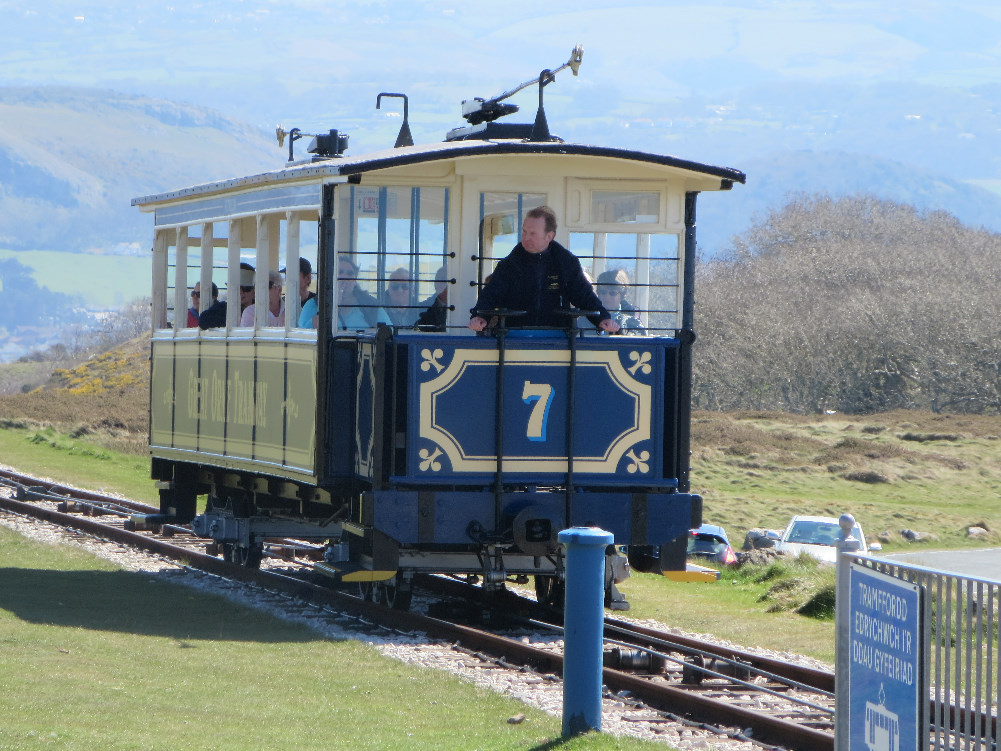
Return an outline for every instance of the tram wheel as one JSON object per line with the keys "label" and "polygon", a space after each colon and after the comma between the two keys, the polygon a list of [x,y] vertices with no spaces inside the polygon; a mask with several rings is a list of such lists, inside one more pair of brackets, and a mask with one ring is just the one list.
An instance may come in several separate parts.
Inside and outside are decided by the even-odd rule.
{"label": "tram wheel", "polygon": [[395,578],[383,583],[380,587],[380,599],[383,605],[392,609],[404,611],[409,610],[412,600],[412,587],[410,582],[404,582],[402,574],[398,573]]}
{"label": "tram wheel", "polygon": [[562,608],[565,600],[565,582],[554,576],[535,575],[535,588],[537,600],[540,604],[552,607]]}

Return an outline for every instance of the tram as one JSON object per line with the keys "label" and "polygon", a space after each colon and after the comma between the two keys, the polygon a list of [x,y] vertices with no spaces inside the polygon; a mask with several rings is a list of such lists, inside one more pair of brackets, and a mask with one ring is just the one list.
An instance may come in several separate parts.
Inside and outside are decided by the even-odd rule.
{"label": "tram", "polygon": [[[317,568],[397,607],[406,607],[415,574],[435,573],[480,579],[488,590],[533,575],[540,599],[558,601],[564,569],[559,530],[591,524],[610,531],[637,570],[684,570],[686,532],[701,523],[701,498],[689,489],[689,441],[693,328],[696,199],[700,192],[727,190],[746,177],[733,169],[627,149],[565,142],[548,131],[543,90],[568,66],[576,76],[582,53],[578,46],[566,64],[498,97],[463,102],[465,124],[450,131],[443,142],[413,145],[404,94],[379,93],[375,102],[402,97],[404,115],[397,143],[373,154],[349,155],[347,133],[277,129],[280,149],[288,143],[288,161],[273,171],[133,199],[133,205],[154,216],[150,430],[151,471],[160,488],[161,520],[189,523],[229,560],[256,567],[267,539],[289,538],[322,542],[326,553]],[[525,212],[546,204],[560,218],[555,240],[573,252],[594,280],[612,278],[638,327],[622,327],[623,335],[601,335],[579,310],[567,310],[565,328],[519,329],[516,310],[481,311],[493,324],[480,335],[467,327],[480,290],[499,260],[516,245]],[[539,106],[533,123],[504,122],[518,107],[504,100],[528,85],[538,85]],[[296,143],[310,137],[306,154],[295,154]]]}

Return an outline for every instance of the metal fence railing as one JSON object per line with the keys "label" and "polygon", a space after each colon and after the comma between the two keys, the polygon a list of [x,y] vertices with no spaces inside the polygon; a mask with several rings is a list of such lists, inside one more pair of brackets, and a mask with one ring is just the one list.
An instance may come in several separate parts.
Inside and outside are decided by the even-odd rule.
{"label": "metal fence railing", "polygon": [[[999,616],[1001,612],[1001,583],[868,556],[842,553],[838,571],[837,682],[838,710],[836,747],[839,751],[856,748],[848,739],[859,735],[848,726],[849,676],[854,661],[859,662],[857,635],[869,627],[864,613],[854,612],[850,569],[882,575],[920,591],[919,644],[914,651],[919,673],[919,690],[929,692],[926,706],[918,694],[922,719],[916,749],[965,751],[997,748],[999,703],[1001,699],[1001,654],[998,643]],[[880,706],[872,701],[866,724],[865,748],[869,751],[894,751],[908,747],[895,743],[894,728],[878,717]],[[892,653],[897,634],[877,630],[885,627],[875,620],[870,636],[887,644],[886,655]],[[886,662],[889,683],[896,668]],[[927,745],[919,742],[927,729]]]}

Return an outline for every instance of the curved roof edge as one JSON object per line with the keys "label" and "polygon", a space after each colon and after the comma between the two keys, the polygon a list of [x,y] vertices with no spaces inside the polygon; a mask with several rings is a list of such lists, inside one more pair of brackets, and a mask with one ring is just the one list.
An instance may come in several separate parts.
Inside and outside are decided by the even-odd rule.
{"label": "curved roof edge", "polygon": [[468,140],[436,143],[428,145],[395,148],[354,156],[335,157],[320,161],[297,163],[275,171],[193,186],[180,190],[134,198],[130,204],[138,206],[220,191],[238,187],[314,177],[341,177],[395,167],[457,157],[496,154],[556,154],[604,157],[637,161],[675,168],[742,184],[746,183],[746,174],[733,168],[708,165],[676,157],[635,150],[559,142],[501,141],[478,141]]}
{"label": "curved roof edge", "polygon": [[[619,148],[557,142],[499,141],[464,141],[460,142],[447,142],[441,145],[455,147],[461,145],[461,154],[465,156],[495,153],[527,153],[532,154],[557,153],[571,155],[600,156],[646,162],[714,176],[744,184],[747,176],[742,172],[732,168],[713,166],[665,155]],[[371,170],[422,162],[440,158],[443,148],[412,147],[380,152],[366,156],[372,157],[367,165],[356,165],[353,170],[340,170],[341,174],[358,173]]]}

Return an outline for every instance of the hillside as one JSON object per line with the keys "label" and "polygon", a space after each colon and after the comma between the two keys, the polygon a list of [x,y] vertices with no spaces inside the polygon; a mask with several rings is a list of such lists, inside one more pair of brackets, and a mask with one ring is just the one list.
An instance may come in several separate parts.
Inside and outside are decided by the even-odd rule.
{"label": "hillside", "polygon": [[205,108],[102,90],[59,87],[0,87],[0,248],[131,254],[145,252],[152,240],[152,220],[129,205],[132,197],[273,168],[284,163],[282,153],[270,135]]}
{"label": "hillside", "polygon": [[[912,529],[924,537],[921,543],[938,549],[998,543],[1001,539],[1001,416],[952,415],[900,410],[863,416],[833,414],[805,416],[766,412],[694,413],[692,431],[692,489],[704,495],[705,521],[724,525],[738,547],[748,529],[759,527],[783,529],[793,514],[837,516],[848,511],[859,519],[870,538],[879,538],[889,552],[913,545],[900,532]],[[991,531],[987,540],[968,539],[967,528],[975,524]]]}
{"label": "hillside", "polygon": [[54,371],[45,385],[28,393],[0,397],[0,428],[22,428],[51,426],[74,437],[87,436],[101,445],[121,451],[144,454],[147,450],[149,387],[149,338],[139,337],[106,352],[95,355],[80,365]]}

